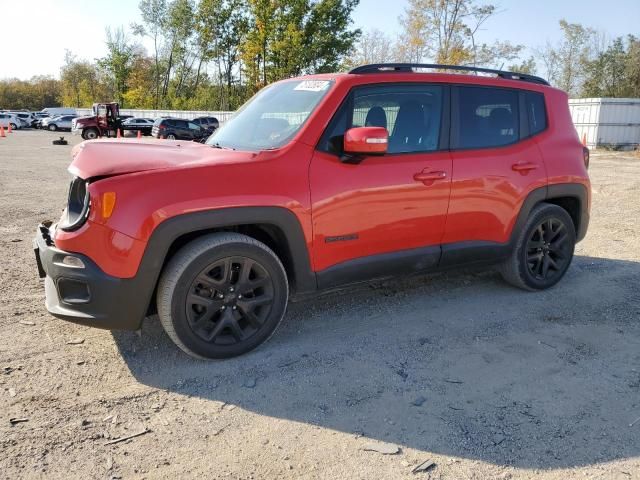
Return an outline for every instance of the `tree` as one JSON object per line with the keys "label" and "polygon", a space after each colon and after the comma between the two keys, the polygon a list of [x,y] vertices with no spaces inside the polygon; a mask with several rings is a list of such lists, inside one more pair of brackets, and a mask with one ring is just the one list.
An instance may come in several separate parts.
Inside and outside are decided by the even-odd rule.
{"label": "tree", "polygon": [[89,107],[98,99],[111,97],[113,90],[109,87],[108,82],[99,66],[86,60],[80,60],[71,52],[67,50],[65,57],[64,63],[61,69],[61,100],[64,105],[78,107]]}
{"label": "tree", "polygon": [[60,81],[48,76],[34,76],[30,80],[6,79],[0,80],[0,108],[9,109],[24,109],[39,110],[46,107],[52,107],[61,106]]}
{"label": "tree", "polygon": [[125,93],[129,86],[129,78],[131,74],[136,57],[139,53],[137,46],[130,43],[128,38],[122,28],[118,28],[113,31],[107,26],[106,35],[107,55],[103,58],[98,60],[98,65],[107,72],[113,89],[116,100],[120,103],[121,107],[125,107]]}
{"label": "tree", "polygon": [[495,5],[487,4],[479,4],[474,0],[410,0],[400,21],[403,26],[403,31],[400,36],[400,55],[408,62],[422,62],[428,59],[439,64],[483,66],[499,66],[505,62],[515,60],[523,49],[522,45],[513,45],[509,42],[479,43],[478,35],[486,21],[499,13]]}
{"label": "tree", "polygon": [[535,58],[532,56],[518,64],[513,64],[506,68],[509,71],[526,74],[535,75],[536,73],[536,65]]}
{"label": "tree", "polygon": [[543,49],[538,49],[537,53],[546,69],[546,77],[552,84],[564,90],[570,95],[575,95],[579,93],[583,79],[583,67],[590,59],[592,52],[594,38],[596,34],[595,30],[583,26],[579,24],[570,24],[564,19],[559,22],[563,37],[561,41],[555,45],[548,42]]}
{"label": "tree", "polygon": [[352,48],[360,33],[359,29],[351,29],[351,14],[359,0],[320,0],[313,2],[309,0],[248,0],[248,13],[250,27],[241,48],[241,55],[247,77],[247,82],[254,91],[270,82],[302,73],[317,73],[337,70],[345,57]]}
{"label": "tree", "polygon": [[304,29],[303,51],[305,55],[303,59],[304,66],[299,72],[304,73],[324,73],[337,71],[342,63],[345,57],[351,50],[361,34],[360,30],[351,28],[353,11],[357,6],[360,0],[321,0],[312,4],[311,13]]}
{"label": "tree", "polygon": [[153,103],[153,107],[157,109],[160,99],[161,77],[160,53],[163,46],[163,35],[165,27],[165,21],[167,13],[167,7],[166,0],[141,0],[139,6],[144,25],[133,24],[132,29],[135,35],[143,36],[147,36],[152,40],[154,47],[153,55],[154,61],[153,75],[154,83],[153,88],[154,94]]}
{"label": "tree", "polygon": [[584,68],[585,77],[581,95],[587,97],[640,97],[640,39],[630,35],[625,39],[621,37],[615,39],[608,48],[599,54],[592,60],[585,63]]}
{"label": "tree", "polygon": [[391,62],[396,60],[394,50],[393,40],[387,34],[380,30],[376,29],[372,29],[363,33],[354,46],[345,63],[345,67],[349,69],[359,65],[367,64]]}

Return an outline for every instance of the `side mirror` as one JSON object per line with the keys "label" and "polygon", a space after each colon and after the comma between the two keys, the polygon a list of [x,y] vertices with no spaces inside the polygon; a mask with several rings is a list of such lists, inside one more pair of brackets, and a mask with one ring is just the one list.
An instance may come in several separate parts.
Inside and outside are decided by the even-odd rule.
{"label": "side mirror", "polygon": [[343,149],[344,153],[343,160],[346,163],[357,163],[362,160],[362,155],[383,155],[387,152],[388,140],[388,133],[385,127],[356,127],[346,131],[344,136]]}

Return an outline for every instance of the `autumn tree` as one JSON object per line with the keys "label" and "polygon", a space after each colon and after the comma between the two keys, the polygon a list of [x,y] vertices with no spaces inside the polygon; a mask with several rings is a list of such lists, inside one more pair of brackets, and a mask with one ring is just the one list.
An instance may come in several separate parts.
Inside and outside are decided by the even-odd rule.
{"label": "autumn tree", "polygon": [[473,0],[410,0],[400,21],[403,28],[399,41],[399,50],[398,55],[406,61],[417,62],[431,61],[440,64],[499,67],[506,62],[516,60],[524,47],[506,42],[483,43],[479,41],[479,34],[487,21],[499,13],[497,7],[491,4],[480,4]]}
{"label": "autumn tree", "polygon": [[60,81],[48,76],[34,76],[30,80],[8,79],[0,79],[0,108],[7,109],[26,109],[39,110],[46,107],[54,107],[61,106],[61,94]]}

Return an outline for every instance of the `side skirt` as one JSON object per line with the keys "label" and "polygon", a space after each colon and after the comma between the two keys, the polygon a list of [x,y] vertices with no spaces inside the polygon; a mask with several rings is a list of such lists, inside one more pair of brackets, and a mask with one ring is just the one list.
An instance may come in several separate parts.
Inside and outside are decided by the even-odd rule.
{"label": "side skirt", "polygon": [[434,270],[437,266],[441,256],[441,249],[439,245],[420,248],[357,258],[330,267],[317,273],[318,289],[327,289],[343,285],[378,279],[386,277],[397,276],[422,271]]}
{"label": "side skirt", "polygon": [[490,265],[498,263],[509,255],[510,245],[491,242],[476,242],[472,241],[420,248],[358,258],[335,265],[317,273],[318,289],[324,290],[382,278],[401,276],[418,272],[429,272],[469,265]]}

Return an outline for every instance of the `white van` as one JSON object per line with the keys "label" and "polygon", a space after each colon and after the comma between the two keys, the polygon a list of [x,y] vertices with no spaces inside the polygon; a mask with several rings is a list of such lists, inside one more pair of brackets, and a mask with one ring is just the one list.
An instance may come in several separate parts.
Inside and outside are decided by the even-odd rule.
{"label": "white van", "polygon": [[46,113],[49,117],[60,115],[76,115],[76,112],[75,108],[63,107],[49,107],[44,109],[40,112]]}

